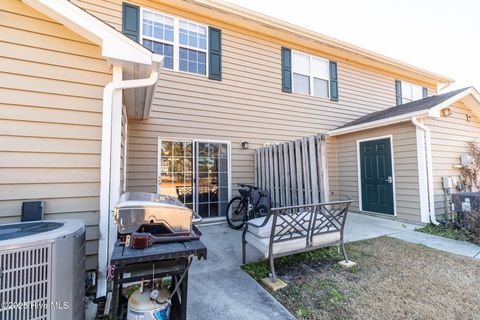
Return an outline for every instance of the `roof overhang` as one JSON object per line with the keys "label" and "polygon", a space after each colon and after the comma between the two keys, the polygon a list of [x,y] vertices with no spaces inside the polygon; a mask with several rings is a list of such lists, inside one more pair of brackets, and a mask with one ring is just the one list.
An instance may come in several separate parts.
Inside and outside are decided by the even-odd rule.
{"label": "roof overhang", "polygon": [[[101,55],[106,58],[110,65],[122,66],[124,80],[147,78],[153,68],[161,68],[163,61],[163,56],[154,53],[124,35],[104,22],[69,1],[47,0],[20,0],[26,4],[56,21],[95,44],[101,47]],[[128,107],[127,112],[129,116],[142,119],[148,117],[154,89],[148,90],[144,88],[132,89],[124,91],[124,97]]]}
{"label": "roof overhang", "polygon": [[409,113],[407,113],[393,117],[378,120],[342,128],[335,129],[327,132],[327,136],[337,136],[370,129],[391,125],[403,122],[409,121],[413,118],[432,117],[440,117],[441,110],[448,107],[457,102],[462,102],[471,109],[474,114],[478,117],[480,117],[480,95],[476,89],[472,87],[464,91],[463,91],[458,94],[431,108]]}
{"label": "roof overhang", "polygon": [[350,44],[298,26],[273,18],[227,2],[215,0],[169,0],[167,4],[162,0],[152,0],[156,2],[165,4],[171,7],[198,14],[213,20],[224,22],[239,28],[250,30],[256,33],[263,34],[278,39],[283,45],[294,44],[323,52],[341,60],[354,61],[360,64],[393,73],[411,79],[435,84],[439,87],[444,87],[454,82],[453,79],[419,68]]}

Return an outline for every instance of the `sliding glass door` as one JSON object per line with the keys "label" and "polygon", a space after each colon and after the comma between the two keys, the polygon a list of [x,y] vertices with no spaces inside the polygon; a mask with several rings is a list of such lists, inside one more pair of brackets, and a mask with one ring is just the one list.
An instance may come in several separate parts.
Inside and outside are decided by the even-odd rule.
{"label": "sliding glass door", "polygon": [[177,141],[166,140],[162,141],[159,141],[159,169],[158,192],[162,194],[169,195],[177,198],[193,210],[194,206],[194,196],[193,153],[193,143],[190,141]]}
{"label": "sliding glass door", "polygon": [[225,216],[225,211],[230,195],[230,146],[229,142],[207,141],[177,141],[164,139],[159,141],[159,177],[158,192],[176,197],[181,201],[204,217],[212,218]]}

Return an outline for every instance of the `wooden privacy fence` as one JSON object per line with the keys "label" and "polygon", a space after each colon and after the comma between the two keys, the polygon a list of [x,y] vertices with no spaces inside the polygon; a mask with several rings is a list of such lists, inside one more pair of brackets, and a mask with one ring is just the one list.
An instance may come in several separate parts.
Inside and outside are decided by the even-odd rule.
{"label": "wooden privacy fence", "polygon": [[272,203],[272,207],[277,207],[308,204],[328,201],[328,178],[326,154],[325,134],[306,137],[292,141],[272,145],[268,145],[256,150],[254,157],[255,179],[255,185],[270,192]]}

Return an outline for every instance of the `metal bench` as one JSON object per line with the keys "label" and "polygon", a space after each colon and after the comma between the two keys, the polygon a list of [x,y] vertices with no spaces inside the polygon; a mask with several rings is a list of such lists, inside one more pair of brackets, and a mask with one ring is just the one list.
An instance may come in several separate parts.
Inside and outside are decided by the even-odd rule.
{"label": "metal bench", "polygon": [[265,217],[254,219],[247,222],[243,231],[242,238],[242,260],[245,265],[246,259],[246,243],[250,244],[265,255],[265,258],[269,259],[273,282],[276,282],[276,277],[274,263],[275,258],[302,252],[309,251],[328,246],[340,245],[346,262],[348,263],[348,258],[344,247],[343,234],[348,209],[352,201],[343,201],[284,207],[271,209],[270,213]]}

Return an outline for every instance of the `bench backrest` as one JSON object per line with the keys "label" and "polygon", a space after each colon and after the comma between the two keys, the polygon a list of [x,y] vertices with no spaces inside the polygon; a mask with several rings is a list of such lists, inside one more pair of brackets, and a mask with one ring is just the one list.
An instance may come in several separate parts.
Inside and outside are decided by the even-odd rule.
{"label": "bench backrest", "polygon": [[334,232],[340,232],[340,239],[343,240],[343,231],[349,207],[352,201],[343,201],[322,203],[276,208],[271,209],[271,216],[267,218],[273,219],[270,240],[271,247],[275,243],[304,238],[306,246],[310,246],[313,241],[313,237],[319,235]]}

